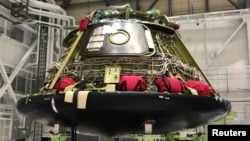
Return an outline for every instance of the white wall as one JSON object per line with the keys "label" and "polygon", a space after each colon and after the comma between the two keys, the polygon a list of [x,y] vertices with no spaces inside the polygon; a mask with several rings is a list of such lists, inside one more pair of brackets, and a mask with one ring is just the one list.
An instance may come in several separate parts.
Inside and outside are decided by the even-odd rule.
{"label": "white wall", "polygon": [[[250,14],[249,12],[244,14],[241,13],[248,11],[248,9],[240,11],[232,11],[201,14],[183,16],[179,16],[171,17],[172,20],[180,24],[180,29],[179,31],[182,36],[183,40],[187,45],[192,54],[196,57],[198,62],[203,68],[224,67],[228,67],[249,66],[249,50],[248,35],[249,37],[248,28],[250,28],[247,23],[249,18]],[[224,16],[228,14],[231,16]]]}
{"label": "white wall", "polygon": [[240,10],[216,12],[203,14],[196,14],[192,15],[169,17],[174,21],[180,24],[180,33],[184,42],[191,53],[197,61],[199,65],[203,68],[213,84],[223,97],[232,101],[232,111],[237,112],[237,118],[231,121],[227,121],[227,124],[245,124],[250,122],[250,85],[250,66],[249,59],[250,49],[249,40],[250,34],[249,30],[250,26],[249,21],[250,17],[250,13],[248,9]]}
{"label": "white wall", "polygon": [[15,66],[19,63],[24,54],[27,52],[28,48],[16,41],[15,41],[9,37],[5,36],[0,36],[0,44],[1,42],[0,49],[0,58],[4,64],[8,65]]}
{"label": "white wall", "polygon": [[250,54],[249,49],[250,47],[248,39],[250,35],[248,21],[250,14],[247,8],[244,10],[236,10],[232,11],[218,12],[203,14],[170,17],[171,20],[175,21],[180,24],[180,29],[179,31],[182,37],[182,39],[191,53],[197,61],[201,68],[205,69],[210,79],[214,82],[216,87],[222,91],[228,92],[229,91],[250,90],[250,73],[249,54]]}

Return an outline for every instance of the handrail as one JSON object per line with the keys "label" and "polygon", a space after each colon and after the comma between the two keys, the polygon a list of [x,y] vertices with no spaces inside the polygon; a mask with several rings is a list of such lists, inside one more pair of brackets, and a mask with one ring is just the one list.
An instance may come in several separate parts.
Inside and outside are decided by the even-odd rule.
{"label": "handrail", "polygon": [[186,15],[174,16],[168,18],[172,21],[178,21],[193,22],[197,22],[198,19],[210,19],[215,20],[215,18],[217,18],[216,20],[220,20],[224,19],[222,20],[228,19],[225,17],[230,17],[231,20],[232,16],[237,16],[237,18],[242,16],[243,15],[248,14],[250,13],[250,9],[248,7],[247,9],[233,10],[226,11],[214,12],[205,13],[195,14]]}

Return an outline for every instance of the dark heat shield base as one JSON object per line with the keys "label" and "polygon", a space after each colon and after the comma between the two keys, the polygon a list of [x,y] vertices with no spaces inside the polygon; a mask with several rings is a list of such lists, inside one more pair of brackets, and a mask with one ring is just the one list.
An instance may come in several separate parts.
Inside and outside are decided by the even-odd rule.
{"label": "dark heat shield base", "polygon": [[192,128],[201,125],[206,124],[211,121],[222,118],[230,112],[231,106],[230,102],[225,100],[219,99],[212,97],[197,96],[185,94],[185,95],[176,94],[154,93],[132,92],[134,93],[124,92],[117,93],[107,92],[102,93],[94,92],[89,92],[86,105],[86,109],[78,109],[74,103],[68,103],[64,102],[65,93],[34,96],[20,99],[17,104],[17,108],[20,113],[31,119],[45,124],[52,125],[58,123],[67,127],[72,127],[72,121],[76,122],[77,131],[84,134],[92,134],[110,136],[115,136],[135,133],[139,134],[144,133],[144,123],[147,121],[156,121],[152,127],[153,134],[158,134],[167,133],[188,128]]}

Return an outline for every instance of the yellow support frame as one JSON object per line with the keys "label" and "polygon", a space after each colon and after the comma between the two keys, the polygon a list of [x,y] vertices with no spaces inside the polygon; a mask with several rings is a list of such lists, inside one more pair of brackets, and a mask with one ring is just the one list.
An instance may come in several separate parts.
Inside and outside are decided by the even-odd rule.
{"label": "yellow support frame", "polygon": [[84,31],[78,31],[77,34],[77,36],[75,40],[71,46],[69,50],[69,51],[66,56],[62,62],[62,63],[55,76],[49,86],[49,89],[53,89],[54,86],[58,79],[61,75],[63,71],[63,70],[66,66],[72,59],[74,57],[72,57],[75,52],[77,48],[77,46],[80,40],[84,33]]}
{"label": "yellow support frame", "polygon": [[[198,69],[198,72],[199,70],[201,74],[209,85],[211,86],[212,91],[216,93],[215,87],[213,85],[203,70],[199,65],[187,48],[183,42],[181,38],[181,37],[178,32],[173,29],[174,33],[177,38],[174,38],[174,41],[175,45],[179,48],[176,48],[178,52],[179,53],[180,53],[181,60],[184,60],[189,63],[189,65],[193,66]],[[170,22],[167,16],[164,15],[164,16],[159,17],[159,19],[161,19],[166,25],[170,26],[171,23]]]}

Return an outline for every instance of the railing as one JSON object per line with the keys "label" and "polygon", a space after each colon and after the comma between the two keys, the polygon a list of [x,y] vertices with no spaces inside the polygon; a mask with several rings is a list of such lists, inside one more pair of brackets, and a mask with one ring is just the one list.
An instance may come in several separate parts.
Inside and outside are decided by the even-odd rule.
{"label": "railing", "polygon": [[170,20],[173,21],[180,23],[183,22],[185,23],[190,22],[197,22],[198,19],[206,19],[207,21],[212,20],[222,20],[236,18],[241,18],[242,16],[250,13],[250,9],[241,9],[239,10],[231,10],[227,11],[213,12],[197,14],[186,15],[176,16],[169,17]]}

